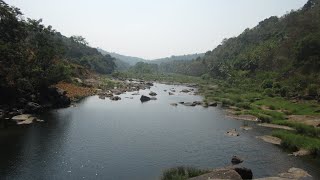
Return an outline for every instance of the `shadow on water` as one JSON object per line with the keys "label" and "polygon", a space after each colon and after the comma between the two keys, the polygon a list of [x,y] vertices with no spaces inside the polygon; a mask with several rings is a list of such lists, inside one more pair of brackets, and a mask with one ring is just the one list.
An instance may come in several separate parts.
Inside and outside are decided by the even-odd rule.
{"label": "shadow on water", "polygon": [[[22,126],[10,127],[10,128],[1,130],[0,137],[0,154],[1,152],[0,161],[0,166],[1,170],[0,173],[0,177],[6,177],[8,176],[14,178],[16,175],[18,179],[22,178],[18,175],[23,174],[25,179],[32,178],[32,171],[38,172],[38,178],[46,179],[46,176],[41,177],[41,174],[45,175],[45,173],[41,173],[44,166],[45,168],[49,162],[50,164],[50,159],[47,159],[48,155],[48,154],[53,153],[59,151],[59,148],[63,146],[64,141],[57,141],[56,136],[62,137],[58,139],[66,139],[67,134],[65,134],[70,125],[70,121],[62,121],[62,119],[69,119],[72,114],[70,112],[63,115],[63,116],[56,112],[61,110],[53,110],[52,112],[46,113],[41,117],[47,120],[43,123],[35,123],[30,125]],[[35,159],[46,159],[48,161],[35,161]]]}

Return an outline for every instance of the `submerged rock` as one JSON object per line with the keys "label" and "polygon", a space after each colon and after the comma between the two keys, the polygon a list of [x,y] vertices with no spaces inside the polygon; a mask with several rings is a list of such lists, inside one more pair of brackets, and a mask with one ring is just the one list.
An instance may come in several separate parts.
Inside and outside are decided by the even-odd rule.
{"label": "submerged rock", "polygon": [[266,142],[277,145],[280,145],[282,141],[281,139],[276,137],[266,135],[264,136],[258,136],[255,138],[261,139]]}
{"label": "submerged rock", "polygon": [[157,98],[155,97],[150,97],[150,100],[157,100]]}
{"label": "submerged rock", "polygon": [[146,102],[151,100],[150,97],[142,95],[140,99],[141,102]]}
{"label": "submerged rock", "polygon": [[174,95],[175,94],[171,92],[167,93],[170,95]]}
{"label": "submerged rock", "polygon": [[231,136],[236,136],[234,137],[241,135],[235,130],[237,129],[233,129],[228,131],[227,130],[226,135]]}
{"label": "submerged rock", "polygon": [[240,158],[236,156],[233,156],[231,160],[231,163],[234,165],[239,164],[243,162],[243,159]]}
{"label": "submerged rock", "polygon": [[184,103],[183,104],[183,105],[188,106],[194,106],[198,105],[194,102],[186,102]]}
{"label": "submerged rock", "polygon": [[172,103],[169,105],[174,106],[178,106],[178,104],[176,103]]}
{"label": "submerged rock", "polygon": [[252,127],[248,126],[243,126],[239,128],[242,130],[248,131],[254,129]]}

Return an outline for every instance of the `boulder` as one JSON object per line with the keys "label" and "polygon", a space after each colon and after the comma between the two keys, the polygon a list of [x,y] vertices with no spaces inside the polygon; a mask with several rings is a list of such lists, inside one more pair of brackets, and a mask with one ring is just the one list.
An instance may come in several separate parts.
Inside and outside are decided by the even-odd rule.
{"label": "boulder", "polygon": [[215,107],[218,105],[217,102],[210,102],[209,101],[208,106]]}
{"label": "boulder", "polygon": [[21,115],[20,115],[12,117],[12,120],[16,122],[18,125],[29,124],[33,123],[33,121],[37,119],[38,118],[36,118],[29,114],[23,114]]}
{"label": "boulder", "polygon": [[196,105],[202,105],[202,102],[200,101],[194,101],[193,103]]}
{"label": "boulder", "polygon": [[234,170],[240,175],[242,179],[252,179],[253,177],[253,175],[252,170],[244,167],[235,167]]}
{"label": "boulder", "polygon": [[140,99],[141,102],[146,102],[151,100],[150,97],[142,95]]}
{"label": "boulder", "polygon": [[42,106],[34,102],[28,102],[25,108],[26,111],[29,112],[33,112],[31,113],[35,112],[39,112],[42,108]]}
{"label": "boulder", "polygon": [[141,95],[138,93],[134,93],[131,95]]}
{"label": "boulder", "polygon": [[155,85],[151,82],[147,82],[146,85],[148,86],[152,86]]}
{"label": "boulder", "polygon": [[167,93],[170,95],[175,95],[171,92]]}
{"label": "boulder", "polygon": [[234,170],[230,169],[217,169],[215,170],[214,170],[209,173],[205,174],[195,177],[188,179],[191,180],[208,180],[219,179],[242,180],[241,176]]}
{"label": "boulder", "polygon": [[231,160],[231,163],[234,165],[239,164],[243,162],[243,159],[240,158],[236,156],[233,156]]}
{"label": "boulder", "polygon": [[112,96],[114,97],[110,97],[110,100],[117,101],[122,99],[118,96]]}
{"label": "boulder", "polygon": [[151,96],[156,96],[158,94],[156,93],[151,91],[149,94]]}
{"label": "boulder", "polygon": [[47,91],[43,93],[44,98],[43,96],[44,101],[48,101],[54,107],[60,108],[61,107],[68,107],[71,103],[71,102],[70,98],[66,96],[67,92],[61,89],[54,87],[49,87]]}
{"label": "boulder", "polygon": [[293,167],[294,168],[290,168],[287,173],[283,173],[279,174],[279,177],[283,178],[294,179],[308,179],[309,177],[309,180],[312,176],[307,172],[305,170]]}
{"label": "boulder", "polygon": [[191,91],[187,89],[184,89],[179,92],[188,93]]}

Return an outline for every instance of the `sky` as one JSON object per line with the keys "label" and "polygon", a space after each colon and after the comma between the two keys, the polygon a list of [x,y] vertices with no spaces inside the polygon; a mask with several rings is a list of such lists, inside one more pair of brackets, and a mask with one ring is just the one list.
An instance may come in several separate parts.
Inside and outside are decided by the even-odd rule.
{"label": "sky", "polygon": [[54,29],[69,37],[73,35],[80,35],[86,38],[90,46],[94,47],[98,47],[110,52],[115,52],[120,54],[139,57],[147,59],[153,59],[171,56],[206,52],[213,49],[220,44],[223,39],[233,37],[238,35],[247,28],[251,28],[255,26],[261,21],[271,16],[281,16],[289,12],[293,9],[300,9],[308,0],[4,0],[9,4],[20,8],[25,16],[34,19],[43,19],[44,25],[52,25]]}

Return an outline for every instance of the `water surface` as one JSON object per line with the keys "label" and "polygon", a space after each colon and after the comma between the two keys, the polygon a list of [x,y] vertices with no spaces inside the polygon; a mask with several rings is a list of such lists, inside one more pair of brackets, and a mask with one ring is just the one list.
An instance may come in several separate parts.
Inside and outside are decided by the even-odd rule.
{"label": "water surface", "polygon": [[[169,104],[181,101],[190,101],[201,100],[201,97],[178,92],[187,87],[160,84],[156,84],[150,89],[157,93],[158,100],[141,103],[138,96],[131,96],[132,92],[121,95],[122,100],[118,101],[102,100],[95,96],[86,98],[74,107],[47,112],[40,116],[45,122],[23,127],[1,130],[0,137],[0,179],[130,179],[135,180],[159,179],[163,169],[180,165],[188,165],[203,168],[210,168],[221,167],[230,165],[230,160],[233,155],[237,155],[245,159],[244,166],[252,169],[255,178],[259,177],[272,176],[285,171],[292,167],[302,168],[308,171],[315,179],[319,179],[319,164],[314,160],[293,157],[276,146],[257,140],[255,136],[271,132],[268,128],[256,127],[251,131],[240,131],[240,137],[229,137],[225,135],[226,131],[232,128],[239,128],[244,122],[226,118],[223,110],[217,107],[204,108],[200,106],[194,107],[188,107],[181,105],[174,107]],[[175,88],[177,92],[174,96],[169,96],[167,90]],[[151,90],[146,90],[139,93],[147,95]]]}

